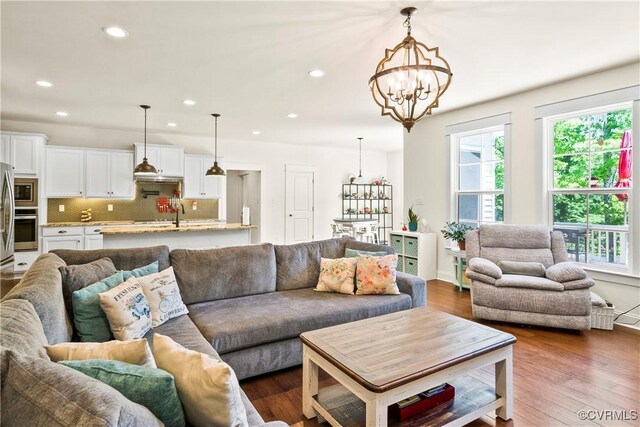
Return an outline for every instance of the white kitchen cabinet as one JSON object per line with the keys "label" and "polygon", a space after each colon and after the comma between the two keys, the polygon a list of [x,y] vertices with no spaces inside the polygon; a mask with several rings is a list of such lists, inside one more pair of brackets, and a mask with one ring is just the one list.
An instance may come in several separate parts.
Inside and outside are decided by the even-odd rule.
{"label": "white kitchen cabinet", "polygon": [[45,194],[47,198],[62,197],[84,197],[84,150],[72,148],[62,148],[49,145],[46,149],[45,178]]}
{"label": "white kitchen cabinet", "polygon": [[398,259],[397,270],[406,273],[418,276],[425,280],[432,280],[436,279],[436,251],[437,237],[435,233],[421,233],[417,232],[393,230],[389,232],[390,243],[398,255]]}
{"label": "white kitchen cabinet", "polygon": [[103,249],[103,236],[101,235],[94,235],[86,236],[85,234],[84,241],[84,249],[87,250]]}
{"label": "white kitchen cabinet", "polygon": [[43,253],[58,249],[69,249],[80,250],[84,249],[84,240],[82,236],[74,236],[73,235],[69,236],[43,237]]}
{"label": "white kitchen cabinet", "polygon": [[3,162],[11,164],[14,168],[14,174],[18,176],[37,176],[39,172],[41,154],[44,148],[47,137],[42,134],[8,133],[3,132],[1,142],[2,147],[1,151]]}
{"label": "white kitchen cabinet", "polygon": [[40,251],[17,251],[14,255],[14,271],[19,272],[28,270],[35,261],[40,255]]}
{"label": "white kitchen cabinet", "polygon": [[87,150],[85,155],[86,173],[86,197],[91,198],[134,198],[133,170],[134,168],[133,161],[133,153],[125,151],[105,150]]}
{"label": "white kitchen cabinet", "polygon": [[[155,167],[159,175],[171,177],[184,177],[184,148],[162,145],[147,144],[147,158],[149,163]],[[144,156],[144,144],[135,143],[135,165],[142,163]]]}
{"label": "white kitchen cabinet", "polygon": [[185,171],[183,187],[183,197],[189,199],[218,199],[222,197],[222,186],[226,184],[226,177],[206,176],[206,171],[213,165],[214,159],[213,157],[197,155],[185,155]]}

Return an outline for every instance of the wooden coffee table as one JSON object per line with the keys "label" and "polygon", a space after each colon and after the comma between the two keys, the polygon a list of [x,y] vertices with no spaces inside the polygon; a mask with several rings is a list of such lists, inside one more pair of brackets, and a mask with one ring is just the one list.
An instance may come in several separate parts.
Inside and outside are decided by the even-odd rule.
{"label": "wooden coffee table", "polygon": [[[497,416],[505,420],[512,418],[512,346],[517,341],[513,335],[426,307],[413,309],[300,334],[303,345],[303,384],[302,389],[303,413],[308,418],[318,417],[319,421],[327,420],[332,426],[349,426],[353,425],[384,426],[390,425],[387,406],[446,382],[456,386],[456,396],[452,405],[444,405],[398,424],[417,425],[440,425],[461,426],[495,409]],[[495,365],[495,380],[489,385],[466,374],[490,365]],[[318,367],[323,370],[340,383],[318,390]]]}

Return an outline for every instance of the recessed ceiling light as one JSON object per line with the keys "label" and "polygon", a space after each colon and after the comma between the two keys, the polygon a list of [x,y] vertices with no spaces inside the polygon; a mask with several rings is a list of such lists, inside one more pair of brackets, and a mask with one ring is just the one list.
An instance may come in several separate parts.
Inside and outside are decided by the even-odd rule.
{"label": "recessed ceiling light", "polygon": [[310,71],[309,70],[308,74],[313,77],[319,78],[324,76],[325,75],[325,71],[319,69],[315,69]]}
{"label": "recessed ceiling light", "polygon": [[50,82],[45,80],[38,80],[35,82],[38,86],[45,87],[52,87],[53,85],[54,84]]}
{"label": "recessed ceiling light", "polygon": [[117,38],[123,38],[128,36],[128,32],[122,28],[117,26],[108,26],[102,28],[102,31],[111,36]]}
{"label": "recessed ceiling light", "polygon": [[294,113],[290,113],[286,116],[289,118],[297,118],[298,116],[298,114]]}
{"label": "recessed ceiling light", "polygon": [[252,131],[252,134],[255,135],[260,135],[261,133],[260,131],[256,130]]}
{"label": "recessed ceiling light", "polygon": [[194,105],[197,103],[193,100],[189,99],[185,99],[184,101],[183,99],[183,104],[190,106]]}
{"label": "recessed ceiling light", "polygon": [[68,113],[63,111],[58,111],[57,110],[56,115],[63,117],[69,116],[68,115]]}
{"label": "recessed ceiling light", "polygon": [[173,122],[170,122],[166,124],[170,127],[176,127],[177,125],[177,124]]}

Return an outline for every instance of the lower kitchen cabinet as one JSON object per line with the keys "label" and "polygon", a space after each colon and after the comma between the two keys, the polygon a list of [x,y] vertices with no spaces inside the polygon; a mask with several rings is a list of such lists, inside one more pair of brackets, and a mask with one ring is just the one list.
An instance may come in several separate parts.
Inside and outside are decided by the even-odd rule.
{"label": "lower kitchen cabinet", "polygon": [[23,272],[30,268],[31,266],[40,255],[40,251],[17,251],[14,255],[14,271],[19,272]]}
{"label": "lower kitchen cabinet", "polygon": [[43,237],[43,251],[44,253],[48,252],[52,250],[61,249],[72,249],[76,250],[80,249],[84,249],[84,241],[83,237],[78,235],[79,236],[67,236]]}

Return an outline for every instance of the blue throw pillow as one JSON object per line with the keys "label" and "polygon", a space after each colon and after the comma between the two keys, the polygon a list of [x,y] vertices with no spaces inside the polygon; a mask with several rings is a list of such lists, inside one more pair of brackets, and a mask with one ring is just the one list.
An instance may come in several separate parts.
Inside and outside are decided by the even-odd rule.
{"label": "blue throw pillow", "polygon": [[389,254],[385,251],[368,251],[346,248],[345,251],[345,257],[350,258],[357,258],[358,255],[381,256],[385,256]]}
{"label": "blue throw pillow", "polygon": [[80,341],[87,342],[105,342],[113,339],[108,320],[100,306],[98,294],[107,291],[124,282],[123,271],[119,271],[114,274],[98,282],[92,284],[80,290],[73,292],[72,297],[72,305],[74,316],[74,324]]}
{"label": "blue throw pillow", "polygon": [[154,262],[148,265],[141,267],[135,269],[130,271],[123,271],[125,281],[132,277],[136,277],[137,278],[158,272],[159,265],[158,261],[154,261]]}
{"label": "blue throw pillow", "polygon": [[118,391],[128,399],[149,409],[167,427],[185,427],[185,419],[182,405],[176,390],[174,377],[169,373],[160,369],[146,367],[113,360],[97,360],[68,361],[62,361],[58,363],[81,372],[110,386]]}

